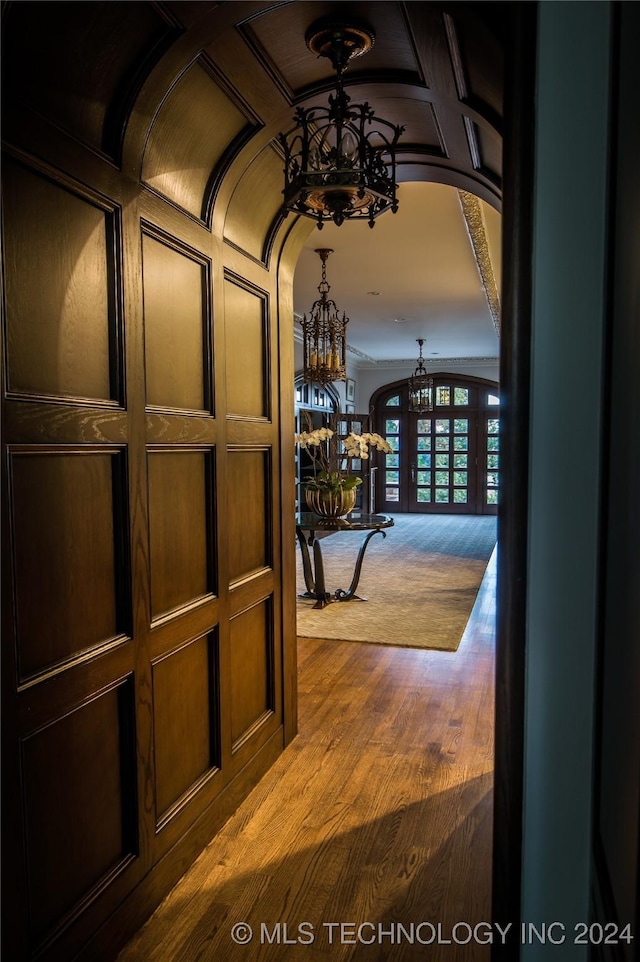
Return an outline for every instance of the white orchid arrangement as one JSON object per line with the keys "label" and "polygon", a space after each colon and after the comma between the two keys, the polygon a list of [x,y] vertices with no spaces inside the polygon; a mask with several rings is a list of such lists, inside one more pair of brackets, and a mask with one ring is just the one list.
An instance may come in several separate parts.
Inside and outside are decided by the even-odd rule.
{"label": "white orchid arrangement", "polygon": [[295,442],[308,452],[313,462],[314,474],[304,479],[307,487],[312,490],[327,490],[336,495],[340,490],[351,490],[362,483],[362,478],[346,473],[350,458],[369,459],[369,448],[376,448],[385,453],[393,453],[392,447],[383,437],[375,433],[356,434],[352,432],[343,440],[343,452],[337,452],[334,430],[324,427],[310,431],[304,431],[294,437]]}

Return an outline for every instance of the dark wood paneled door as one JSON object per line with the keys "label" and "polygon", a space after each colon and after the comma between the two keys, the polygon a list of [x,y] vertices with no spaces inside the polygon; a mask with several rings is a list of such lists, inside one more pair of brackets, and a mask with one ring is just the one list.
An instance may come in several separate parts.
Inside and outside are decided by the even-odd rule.
{"label": "dark wood paneled door", "polygon": [[[222,244],[204,227],[135,191],[105,163],[92,187],[38,160],[10,151],[3,160],[3,246],[5,286],[3,440],[3,840],[5,917],[3,956],[15,962],[38,959],[103,958],[120,936],[119,911],[129,927],[179,875],[283,749],[280,462],[278,335],[273,278],[247,258],[225,268]],[[112,928],[90,941],[108,918]]]}

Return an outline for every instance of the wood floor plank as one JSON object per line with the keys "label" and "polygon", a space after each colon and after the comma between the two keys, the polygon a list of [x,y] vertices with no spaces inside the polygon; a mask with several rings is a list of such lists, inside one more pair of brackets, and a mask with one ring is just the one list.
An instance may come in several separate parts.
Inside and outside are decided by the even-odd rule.
{"label": "wood floor plank", "polygon": [[[473,925],[490,921],[495,585],[495,556],[491,561],[464,637],[456,653],[308,639],[299,640],[300,733],[119,957],[120,962],[396,962],[427,958],[432,962],[487,962],[490,948],[471,936]],[[231,928],[239,923],[251,925],[254,935],[249,944],[235,944]]]}

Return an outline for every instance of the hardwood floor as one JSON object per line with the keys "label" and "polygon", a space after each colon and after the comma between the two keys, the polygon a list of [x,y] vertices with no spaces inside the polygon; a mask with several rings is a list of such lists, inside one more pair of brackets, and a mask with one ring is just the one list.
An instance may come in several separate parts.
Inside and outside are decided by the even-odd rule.
{"label": "hardwood floor", "polygon": [[[312,962],[318,960],[377,962],[427,958],[432,962],[487,962],[490,911],[493,744],[493,668],[496,564],[494,552],[463,639],[456,653],[300,639],[299,652],[300,734],[122,953],[117,962]],[[243,946],[233,942],[232,928],[243,922],[252,927],[253,939]],[[242,924],[235,936],[247,935]]]}

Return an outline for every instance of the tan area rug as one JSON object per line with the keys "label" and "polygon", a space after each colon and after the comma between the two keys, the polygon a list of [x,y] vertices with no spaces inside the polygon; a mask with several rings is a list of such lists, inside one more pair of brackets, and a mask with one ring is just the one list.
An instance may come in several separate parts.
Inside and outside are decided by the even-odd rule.
{"label": "tan area rug", "polygon": [[[496,541],[497,521],[495,516],[433,515],[394,514],[394,527],[386,529],[386,539],[380,533],[373,536],[367,547],[357,592],[365,601],[334,602],[322,609],[314,609],[314,601],[298,598],[297,609],[298,636],[455,651],[458,647]],[[321,541],[327,591],[349,588],[359,548],[365,532],[332,534]],[[297,594],[305,593],[300,546],[297,550]]]}

